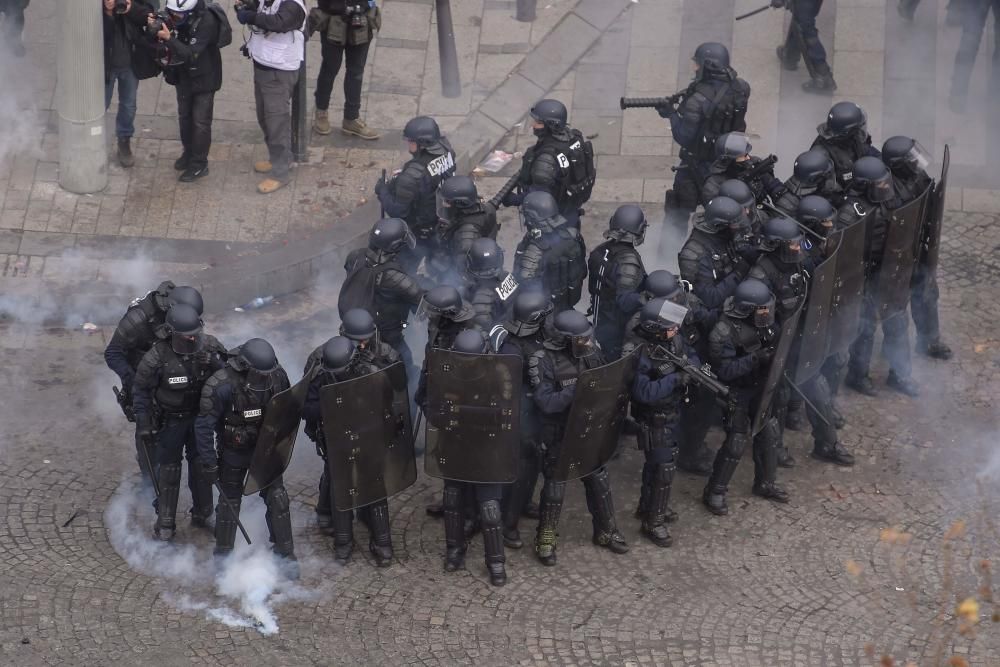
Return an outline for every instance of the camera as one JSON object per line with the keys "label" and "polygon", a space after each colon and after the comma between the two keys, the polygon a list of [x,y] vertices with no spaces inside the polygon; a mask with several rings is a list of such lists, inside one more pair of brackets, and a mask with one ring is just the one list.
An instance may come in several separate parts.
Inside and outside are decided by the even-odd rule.
{"label": "camera", "polygon": [[354,28],[363,27],[367,25],[367,15],[368,7],[367,3],[354,3],[352,4],[348,4],[346,13],[350,20],[350,26]]}
{"label": "camera", "polygon": [[164,26],[171,27],[171,22],[169,16],[164,12],[157,12],[154,16],[152,24],[148,25],[148,32],[153,35],[154,35],[162,30]]}
{"label": "camera", "polygon": [[114,4],[113,13],[123,14],[127,12],[128,8],[127,0],[115,0]]}

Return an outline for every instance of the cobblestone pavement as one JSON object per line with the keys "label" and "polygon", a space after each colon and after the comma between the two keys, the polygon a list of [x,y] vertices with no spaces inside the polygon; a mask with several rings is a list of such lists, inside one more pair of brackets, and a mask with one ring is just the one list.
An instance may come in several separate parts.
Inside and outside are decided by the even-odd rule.
{"label": "cobblestone pavement", "polygon": [[[331,540],[318,534],[313,517],[319,460],[303,439],[286,476],[303,576],[299,587],[282,586],[271,599],[279,631],[272,635],[239,624],[263,615],[226,597],[201,567],[210,567],[209,537],[182,524],[176,547],[151,551],[143,540],[125,540],[123,517],[135,536],[147,533],[152,517],[147,489],[137,498],[131,435],[108,390],[113,378],[99,355],[110,331],[40,330],[17,324],[0,326],[0,362],[8,386],[0,412],[4,429],[0,467],[0,665],[271,664],[679,665],[766,666],[914,664],[991,666],[1000,664],[1000,626],[991,595],[996,582],[992,560],[1000,550],[996,521],[1000,487],[996,398],[1000,393],[1000,252],[1000,219],[986,214],[949,215],[941,280],[944,330],[957,355],[949,364],[918,359],[914,371],[925,391],[918,401],[887,392],[874,401],[845,390],[841,400],[850,422],[841,436],[858,457],[856,468],[844,470],[810,460],[802,434],[788,437],[800,465],[780,474],[794,498],[788,506],[773,505],[749,495],[751,465],[745,462],[734,481],[730,517],[712,518],[697,502],[703,480],[680,474],[672,503],[681,516],[670,550],[644,542],[633,517],[640,458],[629,438],[611,468],[619,522],[633,549],[620,557],[592,546],[580,486],[572,484],[561,530],[559,567],[543,568],[527,550],[508,551],[509,584],[501,590],[489,587],[478,539],[470,547],[467,572],[442,573],[443,527],[422,511],[440,486],[426,476],[390,502],[397,560],[389,570],[376,570],[361,549],[347,568],[333,567]],[[231,346],[257,333],[270,337],[294,377],[308,351],[336,329],[327,285],[259,310],[210,318],[209,327]],[[979,599],[978,626],[966,628],[955,617],[956,604],[969,596]],[[248,501],[245,516],[256,541],[266,543],[258,503]]]}

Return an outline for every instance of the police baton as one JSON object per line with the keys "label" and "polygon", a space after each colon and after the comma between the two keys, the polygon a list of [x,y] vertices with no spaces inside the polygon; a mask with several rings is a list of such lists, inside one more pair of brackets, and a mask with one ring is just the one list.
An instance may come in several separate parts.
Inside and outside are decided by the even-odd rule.
{"label": "police baton", "polygon": [[751,17],[772,8],[772,4],[767,4],[767,5],[741,15],[736,16],[734,20],[739,21]]}
{"label": "police baton", "polygon": [[[381,175],[381,182],[384,188],[387,184],[387,170],[383,168]],[[385,210],[384,205],[382,202],[381,197],[378,197],[380,204],[380,218],[383,219],[385,218]]]}
{"label": "police baton", "polygon": [[769,209],[778,214],[791,220],[805,233],[821,241],[827,241],[826,237],[814,231],[805,225],[789,215],[766,200],[762,200],[761,203],[764,207]]}
{"label": "police baton", "polygon": [[241,533],[248,545],[252,544],[249,535],[240,520],[237,512],[226,495],[218,479],[214,480],[214,485],[219,493],[220,500],[233,517]]}
{"label": "police baton", "polygon": [[783,373],[784,378],[790,386],[799,396],[803,401],[816,415],[816,416],[828,426],[832,426],[832,425],[809,399],[805,395],[799,387],[789,378],[787,373]]}

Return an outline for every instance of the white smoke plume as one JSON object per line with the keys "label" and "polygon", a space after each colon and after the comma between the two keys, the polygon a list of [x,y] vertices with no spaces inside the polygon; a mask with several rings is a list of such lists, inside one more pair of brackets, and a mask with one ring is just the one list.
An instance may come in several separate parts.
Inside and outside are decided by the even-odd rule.
{"label": "white smoke plume", "polygon": [[[238,534],[235,552],[219,564],[213,559],[211,546],[158,542],[148,535],[155,517],[147,502],[148,490],[140,496],[140,485],[130,479],[124,479],[112,498],[105,512],[105,521],[112,546],[133,570],[163,581],[165,589],[161,599],[181,610],[201,612],[209,619],[233,627],[254,628],[262,634],[271,635],[280,631],[276,607],[284,601],[314,599],[323,589],[308,590],[288,579],[289,566],[271,553],[266,535],[260,534],[259,528],[264,525],[264,505],[256,498],[245,499],[240,518],[250,533],[254,545],[247,546]],[[314,566],[307,560],[299,564],[305,569]]]}
{"label": "white smoke plume", "polygon": [[4,93],[0,97],[0,175],[10,168],[16,156],[37,157],[41,155],[41,141],[44,129],[39,116],[39,111],[32,85],[33,78],[43,74],[26,58],[21,59],[11,56],[11,46],[6,38],[0,40],[0,78],[4,83]]}

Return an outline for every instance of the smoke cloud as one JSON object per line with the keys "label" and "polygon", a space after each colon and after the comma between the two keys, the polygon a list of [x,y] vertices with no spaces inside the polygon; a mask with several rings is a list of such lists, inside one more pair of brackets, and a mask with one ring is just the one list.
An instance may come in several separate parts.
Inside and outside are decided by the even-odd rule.
{"label": "smoke cloud", "polygon": [[[267,636],[280,631],[276,607],[287,601],[316,599],[324,588],[307,590],[289,579],[289,566],[269,552],[267,536],[253,533],[264,524],[264,504],[256,498],[246,498],[240,518],[251,534],[253,545],[247,546],[238,535],[235,552],[220,563],[212,557],[212,546],[158,542],[148,535],[155,517],[148,503],[149,490],[134,480],[124,479],[105,510],[105,521],[112,546],[132,569],[162,581],[167,588],[161,598],[179,610],[203,613],[206,618],[233,627],[253,628]],[[299,563],[303,569],[319,569],[320,565],[308,559]]]}

